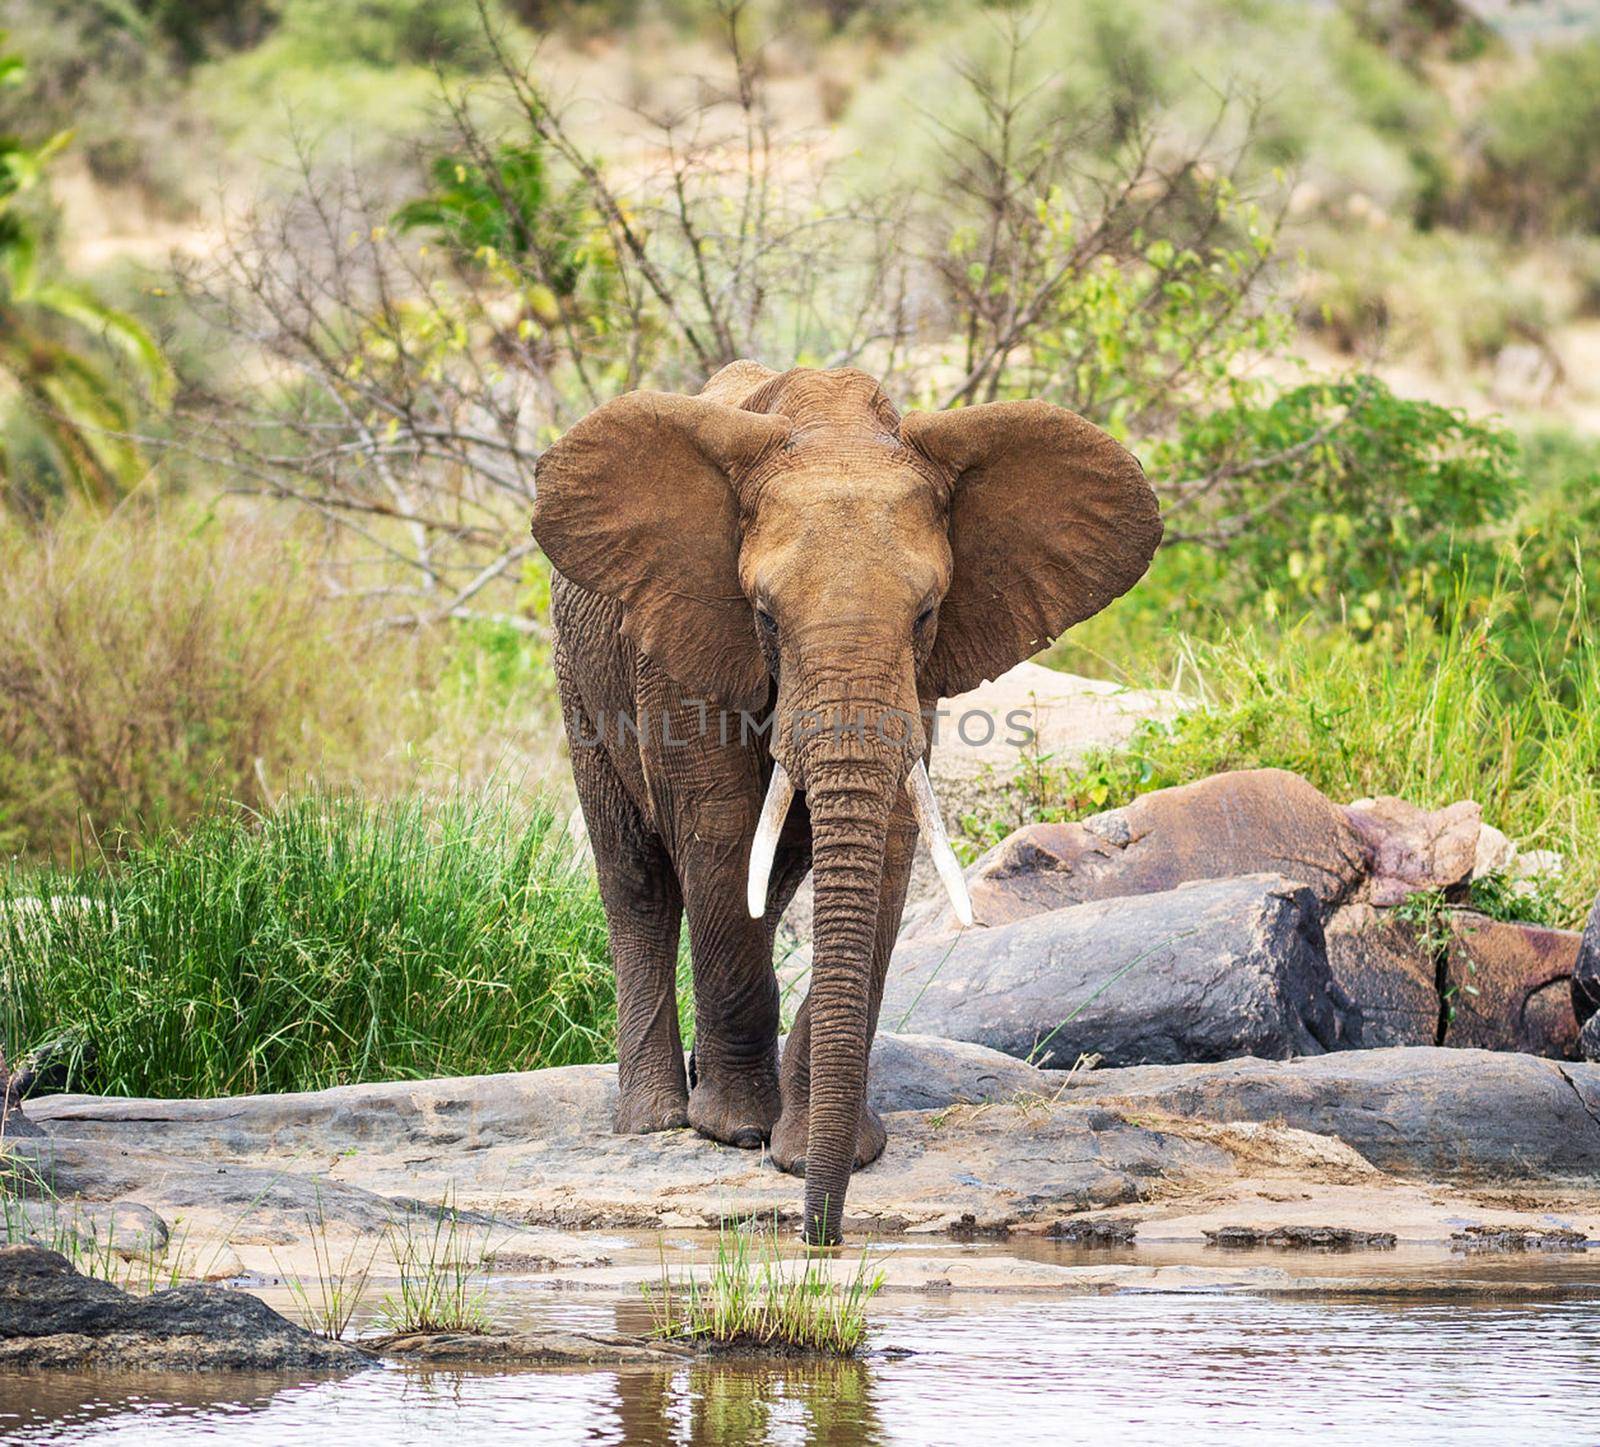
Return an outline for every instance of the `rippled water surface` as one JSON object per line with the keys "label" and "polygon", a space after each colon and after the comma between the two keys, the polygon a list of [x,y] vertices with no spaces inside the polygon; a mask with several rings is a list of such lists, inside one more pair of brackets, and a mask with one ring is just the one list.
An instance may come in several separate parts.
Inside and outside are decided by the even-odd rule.
{"label": "rippled water surface", "polygon": [[[584,1443],[766,1443],[1253,1442],[1304,1434],[1330,1444],[1584,1443],[1600,1440],[1600,1301],[1551,1301],[1533,1304],[1194,1295],[1123,1294],[981,1307],[891,1303],[877,1315],[872,1357],[834,1365],[705,1363],[671,1370],[427,1373],[388,1367],[329,1382],[255,1377],[101,1379],[0,1377],[0,1439],[22,1443],[203,1442],[297,1444]],[[525,1319],[577,1327],[638,1330],[635,1305],[545,1302],[524,1307]]]}

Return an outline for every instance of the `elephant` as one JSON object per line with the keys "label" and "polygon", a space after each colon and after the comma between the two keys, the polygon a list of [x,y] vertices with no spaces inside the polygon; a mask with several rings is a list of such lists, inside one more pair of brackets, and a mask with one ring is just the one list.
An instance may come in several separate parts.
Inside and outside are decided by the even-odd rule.
{"label": "elephant", "polygon": [[[885,977],[919,836],[925,836],[962,919],[971,913],[927,773],[937,704],[1007,670],[1131,588],[1146,570],[1163,534],[1158,506],[1137,459],[1105,432],[1068,410],[1034,399],[901,415],[872,376],[855,368],[773,370],[750,360],[727,364],[694,396],[639,390],[599,405],[540,455],[531,532],[551,564],[552,653],[579,800],[594,852],[617,984],[618,1134],[690,1128],[718,1142],[769,1152],[777,1167],[804,1177],[802,1237],[813,1246],[839,1243],[849,1176],[884,1151],[885,1127],[866,1102],[867,1069]],[[779,992],[773,962],[776,925],[808,869],[814,881],[812,982],[779,1058]],[[696,1042],[686,1066],[676,1010],[676,965],[683,917],[688,916]]]}

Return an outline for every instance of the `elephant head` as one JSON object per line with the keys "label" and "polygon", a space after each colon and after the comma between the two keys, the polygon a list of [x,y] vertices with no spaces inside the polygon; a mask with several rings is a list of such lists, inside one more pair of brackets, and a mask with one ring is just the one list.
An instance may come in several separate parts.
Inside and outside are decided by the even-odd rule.
{"label": "elephant head", "polygon": [[773,848],[793,789],[805,790],[812,826],[815,895],[805,1234],[812,1243],[837,1241],[866,1083],[873,952],[889,818],[906,793],[960,909],[966,900],[926,777],[926,711],[1026,658],[1130,588],[1145,571],[1162,534],[1156,501],[1134,456],[1080,416],[1036,400],[900,416],[871,377],[856,370],[771,372],[737,362],[696,398],[640,391],[601,406],[541,457],[533,532],[554,565],[573,582],[621,601],[626,636],[683,688],[732,709],[764,712],[776,688],[772,783],[751,852],[750,911],[764,910]]}

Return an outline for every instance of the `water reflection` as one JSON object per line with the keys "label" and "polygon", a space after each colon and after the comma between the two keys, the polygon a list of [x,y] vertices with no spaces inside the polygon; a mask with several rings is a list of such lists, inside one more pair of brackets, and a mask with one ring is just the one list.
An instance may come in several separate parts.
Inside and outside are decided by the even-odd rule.
{"label": "water reflection", "polygon": [[696,1447],[730,1443],[773,1444],[800,1442],[827,1447],[874,1447],[885,1440],[876,1418],[870,1364],[859,1361],[833,1363],[720,1360],[699,1364],[669,1373],[629,1373],[618,1376],[618,1416],[624,1442],[667,1443]]}
{"label": "water reflection", "polygon": [[[1486,1303],[1437,1300],[1125,1294],[1058,1301],[993,1301],[979,1310],[904,1299],[884,1307],[874,1341],[914,1349],[904,1360],[881,1354],[853,1363],[711,1359],[665,1371],[418,1372],[387,1367],[332,1381],[302,1382],[218,1376],[129,1380],[0,1376],[0,1442],[212,1444],[224,1432],[230,1447],[323,1447],[330,1441],[439,1447],[442,1443],[795,1444],[853,1447],[1025,1440],[1236,1443],[1277,1442],[1289,1433],[1316,1433],[1321,1447],[1403,1444],[1573,1443],[1596,1440],[1591,1400],[1600,1372],[1600,1308],[1594,1300]],[[633,1308],[545,1298],[514,1305],[532,1318],[605,1329],[634,1326]]]}
{"label": "water reflection", "polygon": [[292,1376],[243,1373],[146,1373],[97,1377],[48,1373],[17,1375],[0,1374],[0,1442],[9,1442],[21,1435],[29,1440],[84,1440],[96,1434],[96,1426],[124,1424],[132,1420],[155,1422],[166,1417],[243,1414],[261,1412],[277,1394],[302,1388],[304,1384]]}

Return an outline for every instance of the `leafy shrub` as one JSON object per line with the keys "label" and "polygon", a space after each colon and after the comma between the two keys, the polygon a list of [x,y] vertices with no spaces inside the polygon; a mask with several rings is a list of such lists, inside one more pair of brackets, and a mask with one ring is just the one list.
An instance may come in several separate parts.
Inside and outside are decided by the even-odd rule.
{"label": "leafy shrub", "polygon": [[53,1040],[71,1088],[133,1095],[182,1096],[311,1089],[349,1082],[505,1071],[610,1058],[615,1004],[603,912],[592,873],[574,858],[551,804],[537,799],[525,808],[457,795],[433,805],[416,798],[380,807],[348,795],[314,795],[261,815],[235,808],[207,818],[189,835],[154,838],[112,870],[14,871],[0,880],[0,1020],[8,1059]]}
{"label": "leafy shrub", "polygon": [[[33,143],[0,131],[0,405],[0,501],[38,507],[52,494],[72,488],[106,503],[144,477],[150,464],[130,436],[139,415],[139,397],[117,365],[134,375],[152,402],[163,406],[170,396],[172,377],[168,363],[148,331],[131,316],[105,304],[90,289],[56,274],[40,217],[23,209],[28,193],[40,190],[48,166],[71,137],[66,131]],[[27,73],[21,56],[0,49],[0,93],[20,87]]]}
{"label": "leafy shrub", "polygon": [[[1443,229],[1415,232],[1369,224],[1379,218],[1368,216],[1366,225],[1353,216],[1313,228],[1307,247],[1313,268],[1301,310],[1301,323],[1324,334],[1341,351],[1378,348],[1402,350],[1444,373],[1457,374],[1492,361],[1507,344],[1543,335],[1558,310],[1545,290],[1516,266],[1517,256],[1501,237]],[[1362,225],[1358,242],[1350,233]]]}
{"label": "leafy shrub", "polygon": [[287,0],[277,32],[287,50],[301,64],[325,67],[351,63],[379,68],[412,65],[472,68],[488,56],[476,0]]}
{"label": "leafy shrub", "polygon": [[588,330],[604,332],[614,324],[626,329],[631,319],[609,315],[617,300],[615,256],[580,187],[558,184],[552,175],[545,145],[535,135],[524,142],[499,144],[488,164],[450,153],[433,158],[427,171],[433,190],[404,204],[392,219],[401,230],[427,232],[448,250],[459,266],[480,268],[523,299],[518,332],[531,336],[554,326],[564,317],[588,324]]}
{"label": "leafy shrub", "polygon": [[[1494,552],[1489,530],[1512,516],[1523,490],[1514,436],[1496,423],[1471,421],[1462,411],[1397,396],[1374,376],[1302,385],[1267,403],[1229,407],[1190,422],[1173,446],[1156,450],[1156,468],[1171,476],[1217,477],[1225,516],[1211,525],[1235,569],[1232,585],[1246,596],[1267,589],[1294,610],[1310,604],[1331,617],[1344,608],[1357,630],[1369,630],[1404,605],[1438,600],[1452,570],[1465,564],[1492,573]],[[1221,486],[1235,467],[1239,470],[1238,486]]]}
{"label": "leafy shrub", "polygon": [[[849,118],[852,137],[882,174],[934,175],[951,136],[971,133],[979,112],[978,98],[952,83],[952,74],[1004,70],[1003,13],[1019,14],[1028,39],[1016,77],[1016,93],[1043,93],[1047,115],[1081,117],[1101,108],[1129,122],[1159,115],[1164,135],[1181,146],[1212,131],[1218,94],[1249,96],[1253,103],[1228,118],[1217,138],[1224,150],[1248,141],[1244,172],[1257,178],[1287,166],[1329,198],[1358,190],[1386,209],[1404,210],[1427,188],[1447,133],[1448,112],[1440,97],[1373,44],[1331,6],[1309,12],[1304,6],[1255,0],[1059,0],[1030,6],[953,6],[914,27],[914,43],[890,61],[883,82],[863,90]],[[1114,129],[1086,139],[1079,159],[1088,164],[1105,141],[1114,146],[1129,136]],[[939,124],[919,129],[906,126],[906,116],[925,115],[935,110]],[[1034,138],[1020,135],[1020,155]]]}
{"label": "leafy shrub", "polygon": [[187,65],[200,61],[216,48],[242,49],[260,42],[278,20],[279,6],[275,0],[133,0],[129,7],[105,5],[104,9],[112,19],[124,19],[131,10],[144,17],[148,34],[162,37]]}

